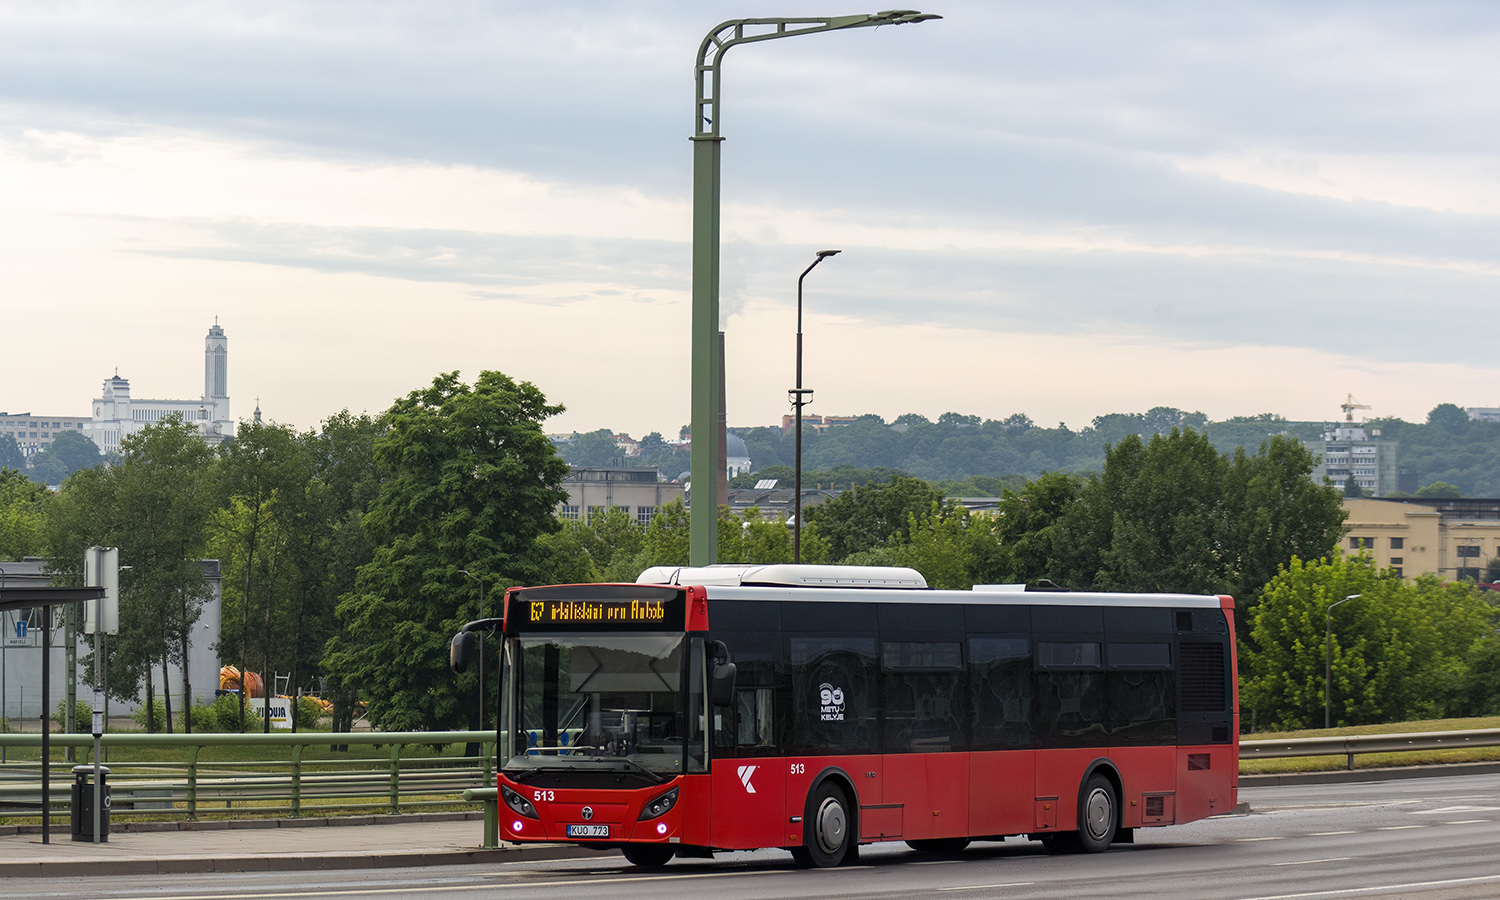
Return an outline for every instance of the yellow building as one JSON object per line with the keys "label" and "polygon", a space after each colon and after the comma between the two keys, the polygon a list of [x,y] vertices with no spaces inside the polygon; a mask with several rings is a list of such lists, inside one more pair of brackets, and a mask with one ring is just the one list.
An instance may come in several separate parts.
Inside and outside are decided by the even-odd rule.
{"label": "yellow building", "polygon": [[1378,568],[1392,567],[1406,579],[1430,573],[1445,581],[1481,579],[1488,559],[1500,555],[1500,499],[1444,499],[1406,498],[1402,499],[1345,499],[1347,532],[1342,545],[1345,553],[1369,552]]}

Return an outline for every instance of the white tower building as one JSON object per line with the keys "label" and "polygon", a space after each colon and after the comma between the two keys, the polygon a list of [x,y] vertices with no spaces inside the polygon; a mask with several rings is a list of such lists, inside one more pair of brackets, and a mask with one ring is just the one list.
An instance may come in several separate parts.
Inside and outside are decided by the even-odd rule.
{"label": "white tower building", "polygon": [[156,400],[131,398],[129,380],[116,375],[105,380],[101,396],[92,402],[93,420],[85,426],[84,431],[105,453],[118,452],[124,437],[176,413],[185,422],[196,426],[205,441],[215,445],[233,436],[234,428],[227,388],[227,337],[216,321],[205,337],[204,393],[198,400]]}

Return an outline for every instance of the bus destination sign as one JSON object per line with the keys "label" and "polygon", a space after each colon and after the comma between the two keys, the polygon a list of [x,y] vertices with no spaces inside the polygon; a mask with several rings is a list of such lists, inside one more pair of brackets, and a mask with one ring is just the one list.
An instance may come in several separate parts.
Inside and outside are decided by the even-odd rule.
{"label": "bus destination sign", "polygon": [[616,630],[671,630],[684,628],[685,602],[682,590],[667,588],[602,585],[598,586],[578,586],[567,589],[524,589],[513,594],[507,625],[511,631],[549,630],[554,628]]}
{"label": "bus destination sign", "polygon": [[665,601],[657,600],[603,601],[573,601],[569,600],[550,602],[544,600],[527,602],[529,624],[539,624],[596,622],[605,624],[614,623],[644,623],[661,624],[665,615]]}

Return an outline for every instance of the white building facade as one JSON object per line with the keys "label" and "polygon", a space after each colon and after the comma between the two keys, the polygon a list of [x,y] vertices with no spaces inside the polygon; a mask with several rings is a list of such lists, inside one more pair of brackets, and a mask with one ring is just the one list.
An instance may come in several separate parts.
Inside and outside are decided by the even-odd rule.
{"label": "white building facade", "polygon": [[86,422],[82,431],[105,453],[118,453],[124,438],[176,413],[185,423],[195,425],[205,440],[214,445],[233,436],[234,428],[227,388],[227,335],[216,322],[205,337],[204,394],[197,400],[136,399],[131,396],[129,381],[117,374],[104,381],[101,396],[92,402],[92,421]]}

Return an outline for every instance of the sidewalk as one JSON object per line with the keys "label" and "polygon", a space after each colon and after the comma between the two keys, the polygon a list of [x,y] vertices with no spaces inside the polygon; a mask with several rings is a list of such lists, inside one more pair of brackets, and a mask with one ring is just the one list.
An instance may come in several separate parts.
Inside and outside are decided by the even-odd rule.
{"label": "sidewalk", "polygon": [[105,874],[153,874],[228,871],[282,871],[474,864],[566,858],[597,854],[566,845],[504,845],[497,849],[481,849],[483,822],[454,815],[408,815],[289,820],[250,820],[167,824],[171,830],[111,830],[107,844],[72,842],[68,817],[53,823],[49,845],[42,844],[40,833],[0,834],[0,878]]}

